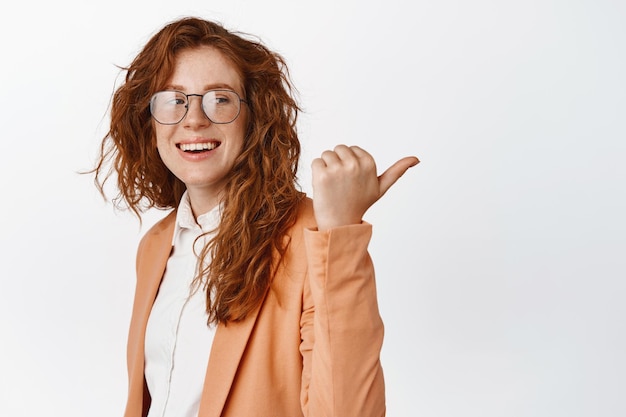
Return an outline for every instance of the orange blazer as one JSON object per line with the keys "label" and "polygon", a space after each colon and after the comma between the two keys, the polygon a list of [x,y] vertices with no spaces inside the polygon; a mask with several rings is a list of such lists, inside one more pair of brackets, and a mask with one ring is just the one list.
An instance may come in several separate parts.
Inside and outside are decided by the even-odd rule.
{"label": "orange blazer", "polygon": [[[383,339],[383,324],[379,314],[373,266],[367,249],[371,236],[371,225],[366,223],[341,227],[323,232],[317,232],[311,200],[307,198],[301,206],[297,222],[288,233],[290,243],[260,307],[241,322],[218,325],[209,358],[198,417],[379,417],[385,415],[385,391],[380,355]],[[173,212],[149,229],[139,244],[137,258],[137,282],[127,348],[129,388],[125,417],[145,417],[151,401],[144,380],[144,341],[147,322],[170,253],[175,217]]]}

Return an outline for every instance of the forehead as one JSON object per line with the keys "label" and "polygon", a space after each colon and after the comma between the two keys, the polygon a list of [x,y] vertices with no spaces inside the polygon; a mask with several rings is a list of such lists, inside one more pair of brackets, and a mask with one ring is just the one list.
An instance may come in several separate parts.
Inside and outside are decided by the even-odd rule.
{"label": "forehead", "polygon": [[213,88],[222,88],[227,87],[233,89],[239,93],[243,93],[243,81],[239,70],[232,61],[216,48],[209,46],[203,46],[195,48],[185,49],[178,52],[175,57],[175,63],[172,74],[167,81],[167,87],[197,92],[200,90],[207,90]]}

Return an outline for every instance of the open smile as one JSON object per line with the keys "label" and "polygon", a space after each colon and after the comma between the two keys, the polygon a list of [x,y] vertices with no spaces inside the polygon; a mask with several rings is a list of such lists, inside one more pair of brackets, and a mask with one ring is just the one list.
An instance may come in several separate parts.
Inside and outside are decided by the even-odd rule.
{"label": "open smile", "polygon": [[197,153],[201,152],[210,151],[220,146],[221,142],[213,141],[207,141],[209,142],[186,143],[181,143],[176,145],[179,149],[185,152]]}

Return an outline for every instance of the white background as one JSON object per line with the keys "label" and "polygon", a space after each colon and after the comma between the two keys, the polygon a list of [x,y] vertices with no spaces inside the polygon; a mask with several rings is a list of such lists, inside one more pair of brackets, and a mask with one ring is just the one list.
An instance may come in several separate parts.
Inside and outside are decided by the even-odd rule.
{"label": "white background", "polygon": [[626,3],[620,0],[434,1],[164,1],[50,2],[38,0],[4,5],[0,14],[0,192],[2,197],[0,223],[0,416],[121,417],[126,391],[125,344],[134,286],[134,254],[139,237],[162,213],[148,213],[142,226],[127,212],[118,213],[98,195],[90,177],[76,173],[92,167],[107,124],[107,106],[122,65],[127,65],[148,38],[166,22],[184,15],[198,15],[257,36],[287,59],[305,111],[299,121],[304,152],[301,173],[303,190],[310,191],[309,161],[337,143],[358,144],[376,156],[380,171],[402,156],[416,154],[423,162],[410,170],[365,217],[375,226],[371,250],[376,265],[381,311],[387,327],[382,360],[386,375],[389,417],[626,416],[626,191]]}

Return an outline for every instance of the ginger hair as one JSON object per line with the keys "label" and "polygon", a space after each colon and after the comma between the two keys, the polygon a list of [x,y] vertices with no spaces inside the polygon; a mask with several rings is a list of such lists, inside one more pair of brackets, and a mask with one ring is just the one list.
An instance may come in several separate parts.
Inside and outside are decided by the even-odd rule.
{"label": "ginger hair", "polygon": [[[178,207],[186,186],[166,168],[158,153],[149,104],[152,94],[162,89],[173,72],[177,54],[185,49],[209,46],[214,47],[232,62],[243,80],[244,94],[250,110],[243,150],[229,176],[222,198],[222,218],[215,235],[199,254],[198,279],[206,286],[208,323],[240,321],[261,304],[271,281],[275,260],[283,254],[288,243],[286,236],[288,228],[295,223],[298,206],[304,195],[297,187],[297,171],[300,154],[300,145],[296,130],[296,121],[299,109],[293,95],[294,91],[284,59],[258,41],[244,34],[229,31],[220,24],[193,17],[186,17],[167,24],[150,39],[128,67],[121,68],[126,72],[124,83],[116,89],[112,99],[110,129],[103,139],[97,164],[93,171],[97,188],[105,195],[104,185],[111,176],[116,175],[118,192],[113,201],[118,208],[129,208],[139,217],[149,208],[170,209]],[[205,259],[212,259],[207,267],[202,269]]]}

